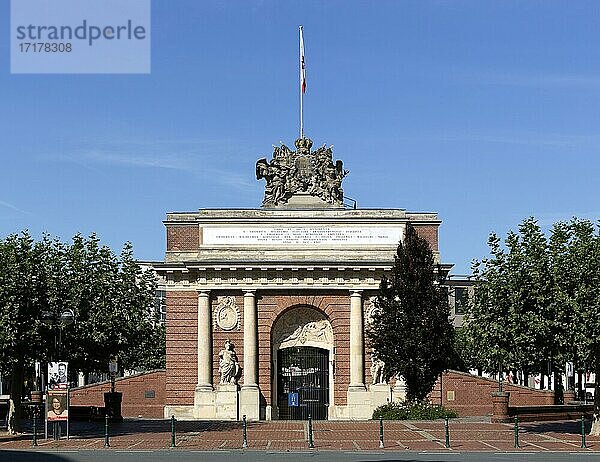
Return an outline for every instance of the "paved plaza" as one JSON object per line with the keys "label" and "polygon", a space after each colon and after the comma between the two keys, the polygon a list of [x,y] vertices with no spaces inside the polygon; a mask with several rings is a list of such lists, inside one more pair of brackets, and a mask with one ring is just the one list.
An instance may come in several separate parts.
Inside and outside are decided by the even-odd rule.
{"label": "paved plaza", "polygon": [[[514,424],[496,424],[485,421],[456,419],[449,422],[449,434],[450,448],[446,448],[444,421],[384,421],[384,451],[416,451],[456,452],[473,451],[506,452],[522,451],[543,452],[557,451],[578,452],[600,451],[600,437],[586,437],[586,448],[581,448],[581,421],[525,423],[519,426],[519,449],[514,448]],[[379,451],[379,421],[350,422],[314,421],[313,426],[314,451]],[[176,423],[176,450],[242,450],[243,431],[241,422],[184,421]],[[272,421],[268,422],[249,422],[247,428],[247,449],[263,451],[305,451],[309,449],[309,434],[308,421]],[[133,450],[166,449],[171,445],[171,421],[155,420],[127,420],[122,423],[110,425],[110,450]],[[43,433],[38,440],[38,450],[58,449],[69,450],[104,449],[104,424],[100,422],[74,422],[71,427],[69,440],[64,437],[58,441],[43,438]],[[32,449],[32,434],[28,432],[14,437],[0,436],[0,449]]]}

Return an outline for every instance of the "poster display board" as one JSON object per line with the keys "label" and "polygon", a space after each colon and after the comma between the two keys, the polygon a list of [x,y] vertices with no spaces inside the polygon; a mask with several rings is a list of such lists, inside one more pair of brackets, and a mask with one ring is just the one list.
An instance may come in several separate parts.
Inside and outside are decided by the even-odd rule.
{"label": "poster display board", "polygon": [[62,361],[57,362],[52,362],[48,363],[48,387],[50,390],[59,389],[67,389],[68,385],[68,362]]}
{"label": "poster display board", "polygon": [[67,390],[49,390],[48,393],[46,402],[47,422],[68,421],[69,402]]}

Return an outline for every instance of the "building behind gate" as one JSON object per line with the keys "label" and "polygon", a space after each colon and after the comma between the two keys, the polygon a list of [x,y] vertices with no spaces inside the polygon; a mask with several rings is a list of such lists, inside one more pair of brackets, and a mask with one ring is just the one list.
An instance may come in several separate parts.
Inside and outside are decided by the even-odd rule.
{"label": "building behind gate", "polygon": [[371,352],[364,336],[381,277],[390,272],[398,243],[403,237],[405,226],[410,222],[429,243],[439,262],[438,239],[439,219],[435,213],[415,213],[400,209],[368,209],[346,208],[341,183],[347,173],[339,160],[334,162],[331,148],[312,149],[312,140],[303,138],[296,141],[296,151],[283,146],[276,147],[271,160],[261,159],[256,164],[256,177],[266,182],[263,206],[256,209],[202,209],[194,212],[168,213],[166,218],[167,246],[164,263],[155,266],[166,286],[167,363],[165,416],[192,419],[236,419],[244,415],[251,419],[305,419],[309,414],[316,419],[370,419],[374,407],[405,396],[402,380],[384,383],[376,372],[379,364],[371,362]]}

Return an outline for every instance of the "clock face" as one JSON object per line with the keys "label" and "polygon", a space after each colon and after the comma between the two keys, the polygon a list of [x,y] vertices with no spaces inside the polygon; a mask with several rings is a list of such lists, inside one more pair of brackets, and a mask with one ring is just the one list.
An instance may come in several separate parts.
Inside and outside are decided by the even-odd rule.
{"label": "clock face", "polygon": [[217,322],[218,326],[224,330],[230,330],[234,329],[237,325],[238,321],[238,315],[236,309],[230,305],[223,305],[217,312]]}

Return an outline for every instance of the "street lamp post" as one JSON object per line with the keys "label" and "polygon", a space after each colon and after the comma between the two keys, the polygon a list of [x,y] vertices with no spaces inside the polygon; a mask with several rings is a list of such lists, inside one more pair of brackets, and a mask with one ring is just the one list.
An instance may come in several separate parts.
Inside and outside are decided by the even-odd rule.
{"label": "street lamp post", "polygon": [[[59,361],[62,353],[61,349],[62,347],[62,331],[64,327],[66,327],[74,322],[74,312],[70,309],[65,309],[58,315],[49,311],[43,311],[41,314],[41,320],[44,325],[54,330],[55,348],[55,353],[58,357]],[[57,334],[57,329],[58,331],[58,337]]]}
{"label": "street lamp post", "polygon": [[[62,329],[74,322],[74,312],[70,309],[65,309],[59,314],[48,311],[42,311],[41,318],[42,323],[54,331],[55,354],[58,356],[57,361],[61,361],[62,335]],[[60,422],[54,422],[53,430],[55,440],[60,437]],[[69,436],[69,430],[68,419],[67,422],[67,440]],[[46,438],[48,433],[47,420],[46,421]],[[67,403],[68,401],[68,385],[67,386]],[[65,377],[66,383],[68,384],[68,377]],[[59,363],[59,372],[61,367]],[[48,377],[48,381],[50,381],[50,377]]]}

